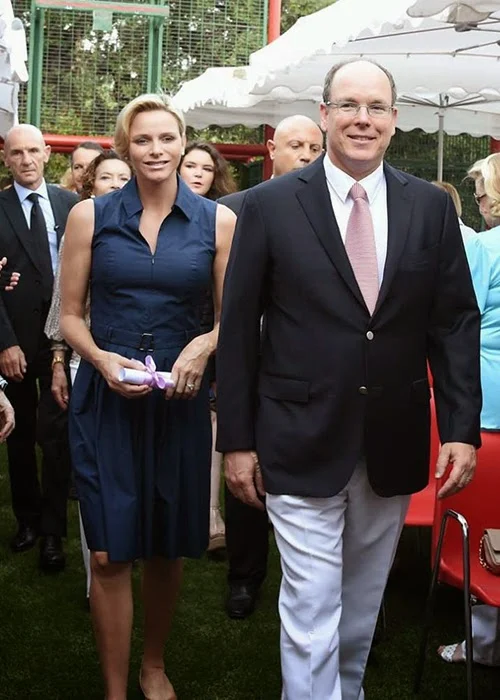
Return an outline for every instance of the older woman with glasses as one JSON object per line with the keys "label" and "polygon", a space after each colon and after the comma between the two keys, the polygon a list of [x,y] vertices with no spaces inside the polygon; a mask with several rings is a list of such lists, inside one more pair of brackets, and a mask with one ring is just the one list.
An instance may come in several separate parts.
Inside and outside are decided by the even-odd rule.
{"label": "older woman with glasses", "polygon": [[[483,407],[481,415],[481,431],[500,431],[500,152],[475,163],[467,173],[475,182],[475,198],[488,230],[477,235],[476,240],[466,240],[465,246],[478,303],[481,313],[481,380],[483,396]],[[473,657],[475,662],[491,666],[500,666],[500,609],[485,605],[475,605],[472,614],[473,642]],[[438,647],[438,653],[442,659],[450,663],[464,663],[466,656],[465,642]]]}

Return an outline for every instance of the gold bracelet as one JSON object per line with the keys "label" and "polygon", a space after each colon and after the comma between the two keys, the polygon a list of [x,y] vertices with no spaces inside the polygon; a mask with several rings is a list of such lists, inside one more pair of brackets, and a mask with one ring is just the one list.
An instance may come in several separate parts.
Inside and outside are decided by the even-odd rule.
{"label": "gold bracelet", "polygon": [[52,371],[53,371],[56,364],[61,363],[64,367],[65,361],[64,357],[56,356],[52,359],[51,367]]}

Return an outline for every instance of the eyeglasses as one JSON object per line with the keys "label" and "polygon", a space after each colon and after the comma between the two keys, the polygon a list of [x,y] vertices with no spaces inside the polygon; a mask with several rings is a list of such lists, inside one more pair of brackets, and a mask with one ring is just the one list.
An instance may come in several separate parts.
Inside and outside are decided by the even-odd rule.
{"label": "eyeglasses", "polygon": [[355,102],[345,101],[339,102],[329,101],[324,103],[328,107],[334,107],[339,112],[347,116],[356,116],[362,107],[365,107],[369,116],[373,118],[387,118],[393,113],[394,107],[390,105],[382,103],[364,104],[360,104]]}
{"label": "eyeglasses", "polygon": [[479,206],[482,199],[487,196],[486,193],[484,193],[481,195],[474,194],[474,198],[477,205]]}

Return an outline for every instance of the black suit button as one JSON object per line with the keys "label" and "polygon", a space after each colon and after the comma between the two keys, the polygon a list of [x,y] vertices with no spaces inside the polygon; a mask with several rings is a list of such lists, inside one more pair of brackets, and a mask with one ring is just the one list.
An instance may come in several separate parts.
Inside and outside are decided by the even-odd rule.
{"label": "black suit button", "polygon": [[41,285],[41,281],[40,279],[36,279],[35,282],[36,285],[39,286]]}
{"label": "black suit button", "polygon": [[39,314],[39,309],[34,309],[33,312],[36,316],[37,315]]}
{"label": "black suit button", "polygon": [[360,394],[364,395],[368,395],[368,388],[365,386],[360,386],[358,390]]}

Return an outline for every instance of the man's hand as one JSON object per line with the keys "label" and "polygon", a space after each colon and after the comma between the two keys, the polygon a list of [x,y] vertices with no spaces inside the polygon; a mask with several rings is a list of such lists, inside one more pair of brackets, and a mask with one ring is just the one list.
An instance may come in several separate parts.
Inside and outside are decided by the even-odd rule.
{"label": "man's hand", "polygon": [[0,373],[8,380],[18,382],[22,381],[26,372],[27,366],[25,356],[20,346],[16,345],[5,349],[0,354]]}
{"label": "man's hand", "polygon": [[453,495],[469,484],[473,477],[476,464],[476,451],[474,446],[468,444],[456,442],[444,443],[440,450],[436,466],[436,478],[439,479],[443,476],[449,464],[451,464],[452,468],[446,481],[437,494],[439,498],[443,498]]}
{"label": "man's hand", "polygon": [[68,401],[69,397],[67,377],[63,363],[58,362],[54,364],[52,376],[51,392],[57,404],[62,410],[66,410],[68,406]]}
{"label": "man's hand", "polygon": [[14,410],[10,402],[6,396],[3,390],[0,390],[0,441],[1,443],[5,442],[6,438],[11,434],[15,427],[15,419]]}
{"label": "man's hand", "polygon": [[259,496],[265,496],[265,492],[261,472],[256,453],[252,451],[238,451],[225,454],[224,459],[225,478],[229,489],[234,496],[248,505],[264,510],[265,508]]}

